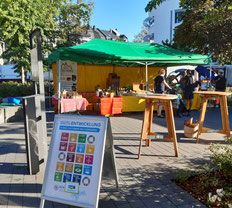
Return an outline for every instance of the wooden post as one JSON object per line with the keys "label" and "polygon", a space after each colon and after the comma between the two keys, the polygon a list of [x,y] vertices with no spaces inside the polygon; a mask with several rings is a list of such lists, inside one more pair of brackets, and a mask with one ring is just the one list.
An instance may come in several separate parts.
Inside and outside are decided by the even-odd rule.
{"label": "wooden post", "polygon": [[170,129],[168,129],[168,132],[172,131],[171,132],[171,137],[173,140],[175,155],[177,158],[178,156],[178,150],[177,141],[175,127],[174,118],[173,113],[172,104],[171,100],[168,100],[167,105],[168,105],[169,117],[167,117],[168,121],[170,124]]}
{"label": "wooden post", "polygon": [[[152,128],[153,118],[153,105],[151,102],[150,107],[149,111],[150,109],[149,116],[149,121],[148,134],[152,132]],[[149,146],[151,145],[146,145]]]}
{"label": "wooden post", "polygon": [[146,99],[145,103],[145,107],[144,116],[142,128],[141,133],[140,145],[139,145],[138,160],[140,157],[141,151],[142,141],[145,139],[147,139],[148,129],[148,125],[150,124],[148,124],[150,112],[149,114],[150,107],[150,103],[149,100]]}
{"label": "wooden post", "polygon": [[224,129],[226,136],[227,134],[228,139],[230,139],[230,129],[228,117],[228,111],[227,100],[226,96],[220,96],[220,104],[221,112],[223,127],[223,131]]}
{"label": "wooden post", "polygon": [[170,114],[169,110],[168,107],[169,109],[167,102],[164,102],[164,106],[165,112],[166,121],[168,132],[168,137],[171,138],[172,136],[171,130],[171,126],[169,121],[170,119],[169,120]]}
{"label": "wooden post", "polygon": [[206,110],[208,99],[208,98],[205,94],[203,98],[201,113],[200,114],[199,124],[199,128],[196,140],[196,143],[198,143],[199,139],[199,135],[201,134],[202,130],[205,117]]}

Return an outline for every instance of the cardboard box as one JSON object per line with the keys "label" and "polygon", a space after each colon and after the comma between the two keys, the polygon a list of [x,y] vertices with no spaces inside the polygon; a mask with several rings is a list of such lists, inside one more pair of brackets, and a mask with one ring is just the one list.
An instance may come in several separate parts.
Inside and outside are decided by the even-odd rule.
{"label": "cardboard box", "polygon": [[138,91],[143,90],[143,84],[142,83],[134,82],[133,85],[133,91]]}

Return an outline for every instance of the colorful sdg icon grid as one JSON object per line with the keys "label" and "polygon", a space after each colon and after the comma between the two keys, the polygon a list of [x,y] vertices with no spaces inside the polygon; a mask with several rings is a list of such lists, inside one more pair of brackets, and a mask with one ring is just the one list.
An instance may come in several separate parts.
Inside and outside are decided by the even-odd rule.
{"label": "colorful sdg icon grid", "polygon": [[57,156],[58,157],[58,161],[56,165],[56,171],[54,177],[54,181],[59,182],[75,182],[87,186],[90,184],[90,180],[92,173],[92,168],[94,156],[95,144],[94,146],[95,138],[92,134],[87,137],[87,134],[82,134],[62,132],[61,134],[59,146],[59,152]]}

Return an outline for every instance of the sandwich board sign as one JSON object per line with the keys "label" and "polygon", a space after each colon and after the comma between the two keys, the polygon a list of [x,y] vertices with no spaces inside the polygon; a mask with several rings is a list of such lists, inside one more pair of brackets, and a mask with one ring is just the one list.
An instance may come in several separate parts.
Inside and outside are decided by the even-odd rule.
{"label": "sandwich board sign", "polygon": [[[48,200],[81,207],[92,208],[96,208],[98,204],[100,187],[102,172],[104,153],[106,158],[107,151],[105,151],[105,144],[113,144],[114,143],[105,141],[113,138],[108,135],[111,133],[109,118],[104,117],[90,116],[64,115],[56,115],[55,117],[54,124],[49,152],[42,190],[40,207],[44,208],[44,201]],[[112,160],[111,166],[113,169],[107,172],[114,172],[115,179],[117,185],[117,175],[114,157],[114,152],[110,152]]]}

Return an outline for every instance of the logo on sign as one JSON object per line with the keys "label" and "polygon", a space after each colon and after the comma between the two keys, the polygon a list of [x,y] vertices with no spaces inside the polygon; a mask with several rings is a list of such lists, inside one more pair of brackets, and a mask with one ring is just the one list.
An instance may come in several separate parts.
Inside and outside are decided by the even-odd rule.
{"label": "logo on sign", "polygon": [[70,152],[75,152],[76,148],[76,143],[69,143],[68,150]]}
{"label": "logo on sign", "polygon": [[54,181],[61,182],[62,180],[63,173],[57,172],[55,172],[54,179]]}
{"label": "logo on sign", "polygon": [[65,192],[74,194],[78,194],[79,192],[79,183],[71,182],[66,182],[65,187]]}
{"label": "logo on sign", "polygon": [[56,171],[63,171],[64,169],[64,163],[62,162],[57,162],[56,169]]}
{"label": "logo on sign", "polygon": [[76,163],[83,163],[84,161],[84,154],[76,154]]}
{"label": "logo on sign", "polygon": [[85,153],[85,144],[78,144],[77,147],[77,153]]}
{"label": "logo on sign", "polygon": [[69,133],[67,133],[63,132],[61,135],[61,141],[68,141]]}
{"label": "logo on sign", "polygon": [[88,143],[90,143],[90,144],[94,143],[95,139],[96,138],[92,135],[90,135],[87,139]]}
{"label": "logo on sign", "polygon": [[64,173],[63,182],[71,182],[72,174],[66,173]]}
{"label": "logo on sign", "polygon": [[82,172],[83,166],[78,164],[75,164],[74,171],[74,173],[82,174]]}
{"label": "logo on sign", "polygon": [[59,160],[63,161],[65,158],[65,153],[61,152],[60,152],[58,156]]}
{"label": "logo on sign", "polygon": [[69,141],[72,142],[77,142],[77,134],[75,133],[70,133],[70,137]]}
{"label": "logo on sign", "polygon": [[72,173],[73,169],[73,164],[71,163],[66,163],[65,170],[65,172],[69,172]]}
{"label": "logo on sign", "polygon": [[55,185],[54,188],[55,192],[56,191],[64,192],[64,186],[60,185],[62,186]]}
{"label": "logo on sign", "polygon": [[86,143],[86,139],[87,135],[85,134],[79,134],[78,141],[80,143]]}
{"label": "logo on sign", "polygon": [[62,151],[66,151],[67,149],[67,147],[68,143],[64,142],[60,142],[59,150]]}
{"label": "logo on sign", "polygon": [[81,182],[81,175],[78,175],[74,174],[73,176],[73,180],[72,181],[80,184]]}
{"label": "logo on sign", "polygon": [[84,177],[82,181],[82,183],[84,186],[88,186],[90,183],[90,179],[88,177]]}
{"label": "logo on sign", "polygon": [[67,156],[67,160],[65,161],[70,162],[74,162],[75,154],[76,153],[68,153]]}
{"label": "logo on sign", "polygon": [[93,145],[87,144],[86,150],[86,154],[94,154],[94,152],[95,146]]}
{"label": "logo on sign", "polygon": [[92,166],[86,165],[85,164],[83,174],[86,175],[91,175],[92,173]]}
{"label": "logo on sign", "polygon": [[87,164],[92,165],[93,163],[93,155],[86,155],[85,158],[85,164]]}

